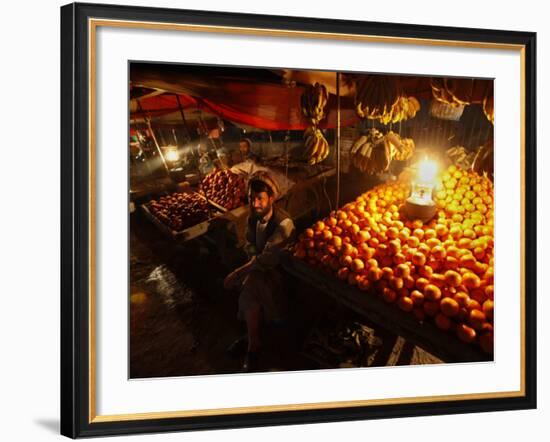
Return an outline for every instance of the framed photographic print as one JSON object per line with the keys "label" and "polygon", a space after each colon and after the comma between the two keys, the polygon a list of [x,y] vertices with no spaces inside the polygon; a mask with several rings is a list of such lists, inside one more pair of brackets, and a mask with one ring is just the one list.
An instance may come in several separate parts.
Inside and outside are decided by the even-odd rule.
{"label": "framed photographic print", "polygon": [[61,434],[73,437],[257,426],[536,408],[536,210],[535,69],[536,37],[535,33],[89,4],[72,4],[61,7],[61,350]]}

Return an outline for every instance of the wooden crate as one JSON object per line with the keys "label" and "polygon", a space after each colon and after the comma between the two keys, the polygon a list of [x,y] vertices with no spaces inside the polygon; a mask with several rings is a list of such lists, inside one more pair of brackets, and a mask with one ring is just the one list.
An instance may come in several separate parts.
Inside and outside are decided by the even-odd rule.
{"label": "wooden crate", "polygon": [[173,230],[151,213],[151,212],[146,204],[142,204],[141,208],[147,218],[166,236],[175,240],[183,242],[196,238],[203,235],[209,231],[213,223],[224,213],[215,207],[212,211],[212,216],[208,219],[186,228],[180,231]]}

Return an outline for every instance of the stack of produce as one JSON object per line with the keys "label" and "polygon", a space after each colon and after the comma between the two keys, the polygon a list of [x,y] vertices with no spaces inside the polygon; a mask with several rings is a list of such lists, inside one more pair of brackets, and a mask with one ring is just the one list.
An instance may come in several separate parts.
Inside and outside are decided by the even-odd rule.
{"label": "stack of produce", "polygon": [[319,83],[314,83],[316,84],[307,86],[301,97],[301,107],[302,113],[310,125],[304,133],[304,145],[305,149],[304,156],[309,165],[313,165],[321,162],[325,160],[329,153],[329,145],[322,132],[317,126],[321,120],[325,118],[325,108],[328,101],[328,94],[325,86]]}
{"label": "stack of produce", "polygon": [[394,77],[369,75],[357,81],[357,89],[355,99],[356,111],[359,117],[369,119],[378,120],[384,124],[394,123],[414,117],[420,108],[420,104],[415,97],[408,97],[404,95],[400,88],[398,79]]}
{"label": "stack of produce", "polygon": [[205,199],[196,193],[174,193],[170,195],[161,197],[157,200],[151,200],[147,205],[149,210],[155,217],[175,231],[180,231],[208,219],[209,215],[209,210],[208,205]]}
{"label": "stack of produce", "polygon": [[403,311],[412,313],[420,321],[429,320],[442,330],[454,333],[464,342],[479,344],[484,351],[491,353],[493,346],[493,184],[488,178],[452,165],[441,176],[441,182],[436,188],[435,199],[438,209],[435,218],[426,223],[419,220],[410,220],[405,217],[402,207],[410,192],[410,182],[399,181],[375,187],[304,231],[293,249],[294,256],[335,276],[347,283],[395,305]]}
{"label": "stack of produce", "polygon": [[234,173],[228,169],[216,170],[208,174],[201,182],[201,189],[206,195],[208,199],[229,210],[242,206],[245,202],[246,192],[244,179],[239,175]]}
{"label": "stack of produce", "polygon": [[387,170],[392,160],[403,161],[411,157],[415,149],[415,145],[413,139],[402,138],[397,134],[391,131],[385,135],[381,132],[374,128],[368,130],[366,134],[358,138],[352,146],[350,153],[352,162],[356,168],[365,173],[372,174],[376,174],[381,173]]}

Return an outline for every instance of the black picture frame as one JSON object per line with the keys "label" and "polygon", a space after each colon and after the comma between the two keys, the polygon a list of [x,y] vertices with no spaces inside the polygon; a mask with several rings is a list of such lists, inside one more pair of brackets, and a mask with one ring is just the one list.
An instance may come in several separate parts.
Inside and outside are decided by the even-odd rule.
{"label": "black picture frame", "polygon": [[[74,3],[61,7],[61,345],[61,434],[72,438],[110,435],[292,424],[463,413],[536,408],[536,169],[536,33],[338,20],[156,8]],[[525,293],[524,392],[523,396],[415,403],[232,414],[209,416],[107,421],[95,421],[90,414],[90,347],[89,263],[90,245],[87,233],[90,225],[89,201],[90,191],[88,178],[90,161],[88,149],[89,135],[89,18],[166,23],[175,23],[344,34],[513,45],[521,45],[524,59],[524,212],[524,289]]]}

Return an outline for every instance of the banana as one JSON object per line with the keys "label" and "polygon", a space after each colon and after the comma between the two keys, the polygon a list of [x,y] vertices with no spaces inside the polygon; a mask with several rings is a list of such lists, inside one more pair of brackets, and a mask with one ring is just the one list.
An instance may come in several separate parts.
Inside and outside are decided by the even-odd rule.
{"label": "banana", "polygon": [[367,139],[367,137],[366,135],[362,135],[362,136],[355,140],[350,151],[351,155],[354,155],[361,146],[361,145],[365,143]]}

